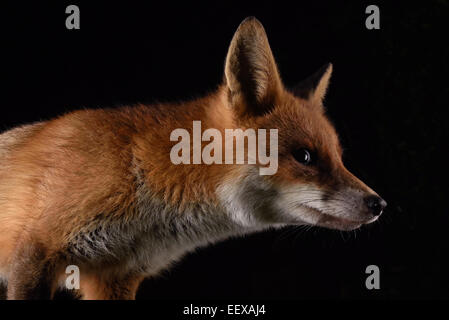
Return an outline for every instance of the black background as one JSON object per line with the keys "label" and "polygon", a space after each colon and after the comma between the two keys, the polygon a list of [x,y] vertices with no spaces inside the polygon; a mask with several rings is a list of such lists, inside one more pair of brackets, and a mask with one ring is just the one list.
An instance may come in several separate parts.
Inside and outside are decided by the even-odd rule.
{"label": "black background", "polygon": [[[189,100],[212,91],[222,80],[225,54],[235,29],[246,16],[255,15],[264,25],[285,84],[291,87],[328,61],[334,63],[334,73],[326,101],[328,113],[339,131],[345,150],[345,165],[387,200],[389,205],[379,222],[350,233],[315,228],[305,232],[289,228],[227,241],[191,254],[169,271],[156,278],[144,281],[137,298],[251,298],[274,299],[323,298],[449,298],[449,288],[447,183],[443,178],[447,170],[448,106],[448,45],[449,1],[410,2],[294,1],[289,3],[261,1],[244,4],[230,1],[197,3],[167,2],[163,5],[155,2],[43,1],[3,3],[1,13],[2,29],[1,72],[4,83],[1,90],[0,131],[17,125],[53,117],[74,109],[107,107],[144,102]],[[70,4],[78,4],[81,12],[81,30],[65,29],[65,7]],[[381,289],[370,291],[365,288],[365,268],[371,264],[379,265],[381,273]],[[381,16],[381,30],[367,30],[365,9],[368,4],[378,4]]]}

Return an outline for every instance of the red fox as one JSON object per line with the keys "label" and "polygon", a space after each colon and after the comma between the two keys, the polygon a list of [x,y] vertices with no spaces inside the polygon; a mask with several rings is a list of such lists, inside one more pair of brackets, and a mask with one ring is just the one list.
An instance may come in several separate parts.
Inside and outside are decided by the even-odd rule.
{"label": "red fox", "polygon": [[[226,238],[289,225],[310,225],[342,230],[351,230],[375,221],[386,207],[386,202],[344,167],[342,160],[342,150],[335,130],[326,116],[323,101],[333,67],[330,63],[295,88],[287,90],[282,82],[263,27],[255,17],[244,19],[231,40],[225,63],[223,83],[210,95],[187,103],[144,105],[107,109],[74,111],[55,119],[19,127],[0,134],[0,276],[7,285],[7,299],[52,299],[56,289],[64,283],[66,266],[77,265],[81,273],[79,295],[82,299],[134,299],[139,285],[144,278],[154,276],[194,249]],[[170,153],[176,142],[169,138],[178,127],[191,131],[193,121],[200,121],[203,128],[213,128],[224,134],[226,129],[276,129],[278,133],[276,151],[278,166],[274,174],[260,174],[261,163],[184,164],[171,162]]]}

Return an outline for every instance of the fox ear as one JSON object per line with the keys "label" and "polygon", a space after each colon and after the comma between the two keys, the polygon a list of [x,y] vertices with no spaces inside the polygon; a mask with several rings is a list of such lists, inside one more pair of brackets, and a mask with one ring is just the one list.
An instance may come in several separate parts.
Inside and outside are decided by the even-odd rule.
{"label": "fox ear", "polygon": [[322,67],[312,75],[297,85],[293,90],[294,94],[302,98],[321,103],[325,96],[333,68],[330,62]]}
{"label": "fox ear", "polygon": [[264,29],[261,23],[255,17],[249,17],[242,22],[235,33],[231,42],[226,59],[225,68],[225,79],[229,92],[231,103],[239,116],[243,116],[260,115],[269,111],[275,102],[278,95],[282,87],[281,81],[273,55]]}

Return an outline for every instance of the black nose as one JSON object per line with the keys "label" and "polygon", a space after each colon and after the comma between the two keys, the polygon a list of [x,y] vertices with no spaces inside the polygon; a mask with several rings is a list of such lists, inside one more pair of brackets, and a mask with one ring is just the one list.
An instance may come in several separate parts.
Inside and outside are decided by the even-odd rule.
{"label": "black nose", "polygon": [[374,216],[379,216],[387,205],[386,201],[381,198],[380,197],[375,195],[367,196],[364,200],[366,205]]}

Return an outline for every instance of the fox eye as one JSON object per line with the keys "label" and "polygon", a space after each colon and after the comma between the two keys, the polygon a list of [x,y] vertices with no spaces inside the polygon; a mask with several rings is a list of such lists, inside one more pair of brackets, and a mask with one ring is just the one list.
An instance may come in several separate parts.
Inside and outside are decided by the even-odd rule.
{"label": "fox eye", "polygon": [[297,150],[296,149],[293,153],[293,158],[294,156],[295,160],[302,164],[306,165],[310,165],[312,162],[313,161],[311,153],[309,150],[302,148]]}

